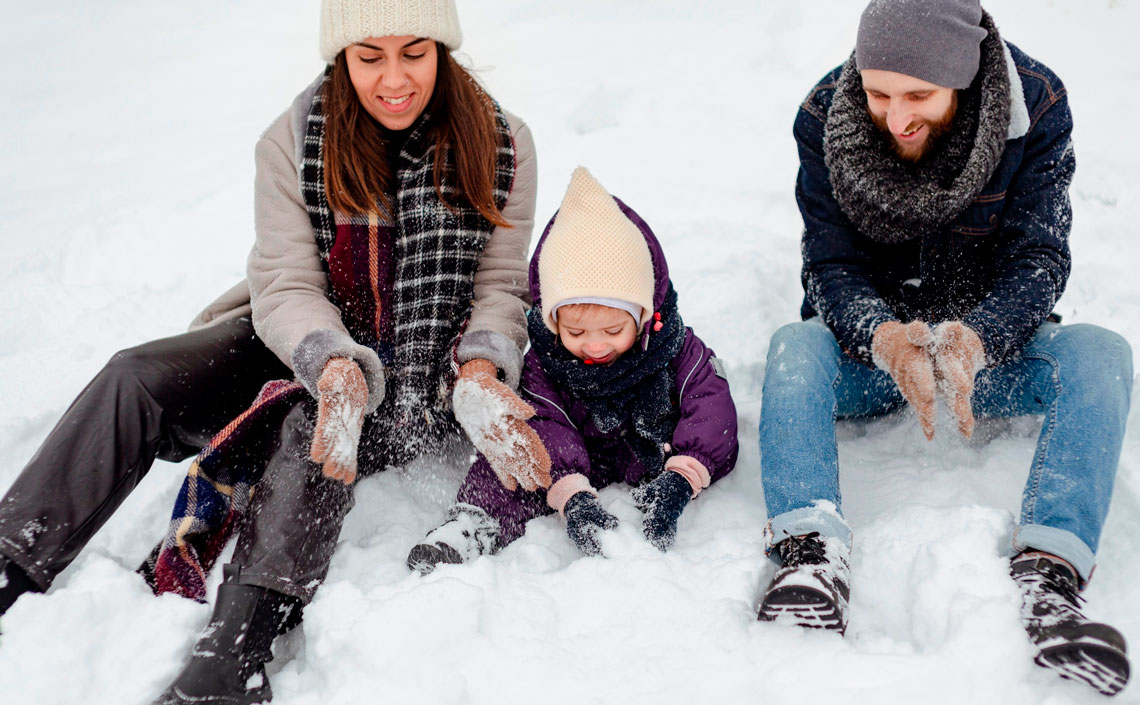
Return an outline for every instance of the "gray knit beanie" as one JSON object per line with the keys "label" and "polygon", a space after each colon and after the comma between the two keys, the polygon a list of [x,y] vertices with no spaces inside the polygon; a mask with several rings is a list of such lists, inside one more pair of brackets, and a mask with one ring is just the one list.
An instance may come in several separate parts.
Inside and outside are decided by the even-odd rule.
{"label": "gray knit beanie", "polygon": [[859,70],[874,69],[901,73],[944,87],[962,89],[969,87],[979,68],[981,42],[988,34],[980,25],[982,14],[980,0],[872,0],[862,14],[856,45],[856,65]]}

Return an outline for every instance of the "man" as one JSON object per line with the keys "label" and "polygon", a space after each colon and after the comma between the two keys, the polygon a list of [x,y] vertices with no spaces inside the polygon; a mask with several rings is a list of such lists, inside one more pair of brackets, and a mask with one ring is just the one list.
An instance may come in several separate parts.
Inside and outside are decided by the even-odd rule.
{"label": "man", "polygon": [[804,321],[780,328],[771,341],[764,387],[760,434],[770,554],[781,565],[763,597],[758,617],[842,631],[846,628],[851,532],[840,511],[835,418],[879,415],[909,404],[928,439],[933,437],[936,395],[946,399],[963,437],[971,436],[975,415],[1046,415],[1023,501],[1010,572],[1023,594],[1022,620],[1038,651],[1036,662],[1113,695],[1125,686],[1130,672],[1124,640],[1114,628],[1085,619],[1076,594],[1090,579],[1122,444],[1132,376],[1130,347],[1118,334],[1090,325],[1061,326],[1050,313],[1069,276],[1070,184],[1075,166],[1066,89],[1049,69],[1003,41],[977,0],[873,0],[863,13],[854,56],[819,82],[801,106],[794,127],[801,160],[796,195],[805,223],[803,242]]}

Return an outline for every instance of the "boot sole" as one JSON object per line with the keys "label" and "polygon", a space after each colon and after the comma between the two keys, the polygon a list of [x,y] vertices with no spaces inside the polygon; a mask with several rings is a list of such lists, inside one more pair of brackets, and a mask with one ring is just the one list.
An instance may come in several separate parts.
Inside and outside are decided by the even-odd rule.
{"label": "boot sole", "polygon": [[823,593],[813,589],[800,586],[789,586],[771,591],[764,599],[759,609],[758,621],[776,622],[808,628],[836,631],[845,634],[846,624],[843,615],[836,604]]}
{"label": "boot sole", "polygon": [[240,696],[220,695],[204,695],[198,696],[185,694],[177,686],[173,686],[164,691],[151,705],[258,705],[272,701],[272,693],[267,685],[262,688]]}
{"label": "boot sole", "polygon": [[1064,678],[1084,682],[1102,694],[1111,696],[1120,692],[1127,685],[1130,675],[1130,666],[1126,655],[1119,650],[1103,644],[1073,643],[1046,648],[1040,652],[1035,660],[1038,665],[1055,671]]}
{"label": "boot sole", "polygon": [[460,564],[464,562],[461,555],[453,548],[445,544],[438,543],[434,544],[424,544],[415,545],[409,553],[406,564],[409,569],[418,572],[422,575],[426,575],[433,571],[437,565],[442,563],[449,564]]}

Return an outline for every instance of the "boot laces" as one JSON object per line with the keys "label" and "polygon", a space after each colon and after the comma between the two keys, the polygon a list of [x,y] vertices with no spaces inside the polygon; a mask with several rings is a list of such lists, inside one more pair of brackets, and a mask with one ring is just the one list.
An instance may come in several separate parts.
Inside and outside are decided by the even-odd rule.
{"label": "boot laces", "polygon": [[1027,610],[1034,621],[1057,623],[1062,621],[1085,620],[1081,607],[1085,600],[1079,595],[1076,582],[1067,570],[1049,561],[1039,560],[1032,571],[1023,573],[1019,579],[1025,594]]}
{"label": "boot laces", "polygon": [[790,567],[809,564],[814,565],[821,565],[829,563],[824,543],[819,537],[818,533],[814,532],[803,536],[793,536],[786,539],[780,544],[780,554],[785,566]]}

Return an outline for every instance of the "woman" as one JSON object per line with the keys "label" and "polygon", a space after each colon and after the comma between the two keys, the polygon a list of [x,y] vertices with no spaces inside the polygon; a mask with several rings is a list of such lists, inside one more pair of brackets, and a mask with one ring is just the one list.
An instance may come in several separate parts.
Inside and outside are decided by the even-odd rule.
{"label": "woman", "polygon": [[[331,67],[271,126],[257,147],[256,211],[257,241],[249,261],[248,282],[210,308],[206,328],[118,355],[82,394],[0,505],[0,568],[22,580],[0,580],[13,593],[47,587],[137,482],[154,458],[180,459],[194,452],[251,402],[264,381],[295,375],[321,401],[298,404],[287,418],[256,499],[257,520],[249,523],[227,582],[220,591],[214,623],[247,607],[259,616],[248,625],[252,631],[265,627],[260,606],[305,602],[312,596],[312,575],[323,576],[342,516],[349,506],[356,454],[349,449],[364,426],[360,453],[368,469],[385,466],[431,450],[457,433],[448,409],[456,365],[486,359],[509,385],[517,382],[525,336],[525,267],[533,216],[536,169],[529,130],[513,116],[504,115],[449,54],[461,40],[454,2],[438,0],[325,0],[322,9],[322,54]],[[296,562],[282,569],[274,541],[288,541],[274,524],[282,498],[300,503],[286,512],[320,510],[326,532],[304,534]],[[303,498],[280,486],[300,467],[306,474]],[[231,683],[224,669],[211,662],[204,670],[210,684]],[[324,431],[310,448],[314,417]],[[258,701],[268,694],[267,685],[248,697]],[[312,453],[323,465],[304,460]]]}
{"label": "woman", "polygon": [[[264,670],[275,635],[293,624],[324,578],[346,513],[352,505],[358,457],[365,473],[436,451],[461,433],[450,410],[455,379],[492,366],[510,388],[517,385],[525,342],[526,258],[534,212],[535,172],[532,141],[522,122],[502,112],[449,53],[461,39],[453,0],[324,0],[322,8],[322,54],[330,66],[268,130],[257,146],[256,214],[257,238],[248,266],[254,328],[262,341],[290,366],[307,393],[290,400],[263,452],[269,459],[252,495],[210,622],[184,670],[157,703],[263,702],[271,696]],[[241,419],[215,440],[223,445],[242,425]]]}

